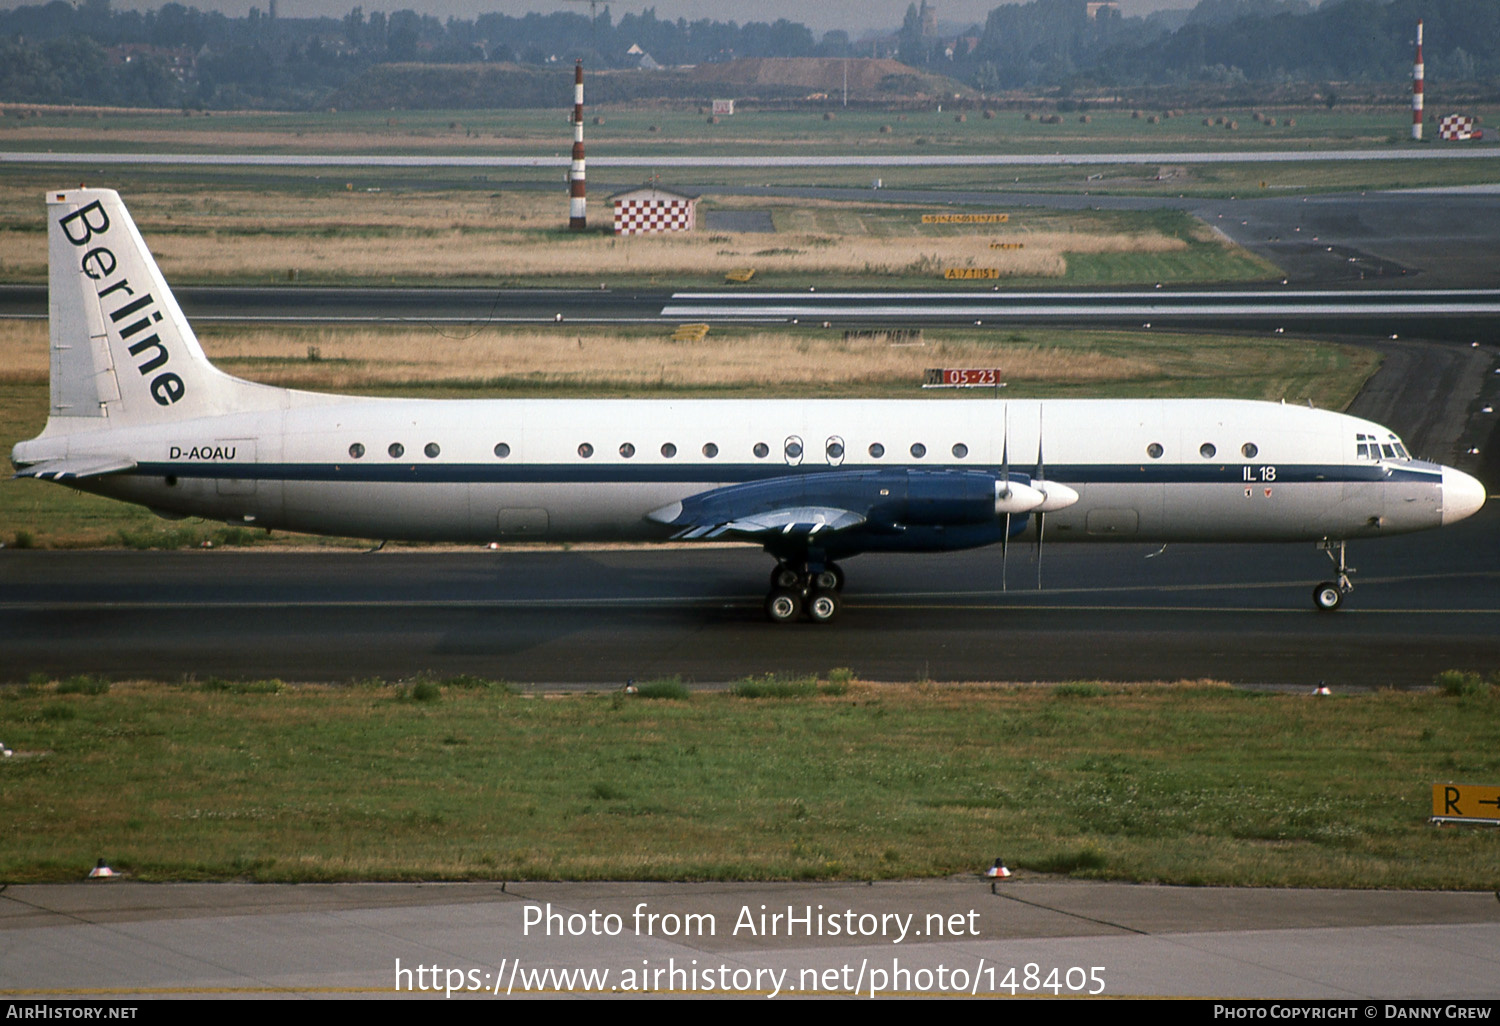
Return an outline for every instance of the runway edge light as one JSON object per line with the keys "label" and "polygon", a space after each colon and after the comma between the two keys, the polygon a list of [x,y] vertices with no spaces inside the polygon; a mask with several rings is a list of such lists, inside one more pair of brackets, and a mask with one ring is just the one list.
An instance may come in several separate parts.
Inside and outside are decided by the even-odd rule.
{"label": "runway edge light", "polygon": [[987,869],[984,874],[987,878],[996,879],[1002,879],[1011,877],[1012,873],[1004,864],[1003,858],[996,858],[992,866]]}
{"label": "runway edge light", "polygon": [[110,878],[117,875],[113,869],[107,865],[104,858],[98,859],[95,867],[89,872],[89,879]]}

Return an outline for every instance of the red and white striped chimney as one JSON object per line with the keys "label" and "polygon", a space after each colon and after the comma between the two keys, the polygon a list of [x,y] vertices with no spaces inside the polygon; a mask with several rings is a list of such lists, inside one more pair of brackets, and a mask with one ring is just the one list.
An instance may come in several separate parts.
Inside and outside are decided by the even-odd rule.
{"label": "red and white striped chimney", "polygon": [[573,122],[574,126],[574,137],[570,175],[570,190],[569,229],[575,231],[586,230],[586,203],[585,154],[583,138],[583,71],[581,59],[575,65]]}
{"label": "red and white striped chimney", "polygon": [[1412,140],[1421,142],[1422,136],[1424,79],[1423,42],[1423,24],[1420,19],[1417,26],[1415,62],[1413,67],[1412,128]]}

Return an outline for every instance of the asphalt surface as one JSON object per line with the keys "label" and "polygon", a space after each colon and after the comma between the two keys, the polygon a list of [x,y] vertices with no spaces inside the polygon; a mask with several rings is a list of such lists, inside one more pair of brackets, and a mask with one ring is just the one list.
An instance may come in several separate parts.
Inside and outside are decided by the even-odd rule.
{"label": "asphalt surface", "polygon": [[[1144,996],[1279,999],[1279,1017],[1291,1018],[1287,1001],[1332,1000],[1355,1020],[1387,1016],[1371,999],[1470,1000],[1436,1009],[1446,1019],[1492,1008],[1500,953],[1500,905],[1490,893],[1429,893],[1161,887],[1016,878],[995,885],[973,876],[946,880],[839,884],[526,883],[323,885],[144,885],[118,881],[82,886],[11,886],[0,895],[0,996],[23,1006],[64,995],[137,1001],[177,996],[415,997],[448,1002],[447,986],[482,1000],[590,992],[755,996]],[[807,936],[808,928],[778,924],[775,938],[761,931],[761,910],[853,929],[854,936]]]}
{"label": "asphalt surface", "polygon": [[[599,289],[359,288],[273,286],[188,286],[173,290],[190,321],[254,324],[406,324],[417,330],[457,324],[468,327],[514,324],[676,324],[681,322],[810,324],[841,328],[935,325],[989,325],[998,329],[1036,323],[1140,328],[1214,330],[1268,334],[1312,334],[1345,339],[1409,337],[1462,342],[1494,338],[1493,325],[1500,317],[1500,289],[1431,290],[1173,289],[1090,291],[937,290],[916,292],[765,292],[761,291],[671,292]],[[47,293],[44,286],[0,285],[0,317],[45,318]]]}
{"label": "asphalt surface", "polygon": [[1445,668],[1487,669],[1500,664],[1500,503],[1446,530],[1353,545],[1356,589],[1338,614],[1314,613],[1310,588],[1331,575],[1326,557],[1310,545],[1221,545],[1145,546],[1049,545],[1043,557],[1044,590],[1036,590],[1036,564],[1021,546],[1012,551],[1003,591],[999,551],[928,556],[864,556],[848,561],[844,608],[836,624],[772,626],[759,610],[771,561],[754,548],[718,547],[601,551],[347,552],[0,552],[0,679],[23,680],[32,673],[168,678],[185,675],[322,680],[466,673],[531,685],[608,687],[674,673],[704,684],[769,672],[823,672],[842,665],[874,680],[1131,680],[1211,677],[1249,685],[1417,686]]}

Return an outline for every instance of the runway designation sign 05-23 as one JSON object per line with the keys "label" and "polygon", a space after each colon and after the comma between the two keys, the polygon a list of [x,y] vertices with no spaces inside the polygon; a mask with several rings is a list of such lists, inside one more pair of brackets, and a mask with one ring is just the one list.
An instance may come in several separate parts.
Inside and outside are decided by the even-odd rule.
{"label": "runway designation sign 05-23", "polygon": [[1434,784],[1432,795],[1432,823],[1461,822],[1500,825],[1500,787],[1456,784]]}

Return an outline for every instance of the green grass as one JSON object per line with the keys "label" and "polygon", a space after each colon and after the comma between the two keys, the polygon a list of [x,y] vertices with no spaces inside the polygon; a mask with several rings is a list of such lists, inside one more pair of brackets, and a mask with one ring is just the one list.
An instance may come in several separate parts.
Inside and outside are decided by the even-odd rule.
{"label": "green grass", "polygon": [[140,879],[356,880],[361,879],[869,879],[975,873],[998,854],[1012,867],[1094,878],[1208,885],[1492,888],[1493,832],[1429,827],[1431,784],[1492,779],[1500,770],[1500,719],[1494,694],[1384,693],[1327,698],[1242,692],[1206,683],[1171,686],[878,686],[849,682],[839,695],[801,689],[782,698],[699,691],[689,700],[648,700],[616,693],[542,699],[494,687],[428,680],[440,698],[414,701],[413,682],[298,688],[273,682],[116,684],[106,693],[66,693],[50,682],[0,690],[0,735],[17,755],[0,762],[0,808],[9,836],[0,850],[0,881],[77,880],[99,858]]}
{"label": "green grass", "polygon": [[690,698],[690,691],[679,675],[644,682],[637,686],[636,693],[638,697],[645,699],[660,699],[684,701]]}
{"label": "green grass", "polygon": [[[1202,123],[1204,110],[1151,123],[1127,110],[1089,110],[1086,124],[1077,112],[1064,114],[1062,124],[1044,124],[1035,116],[1055,112],[1054,103],[1041,100],[1018,109],[996,106],[989,120],[977,109],[918,110],[840,109],[827,121],[822,109],[766,110],[746,108],[712,126],[691,101],[677,101],[634,108],[593,106],[590,114],[604,117],[604,125],[585,124],[591,153],[630,154],[701,153],[758,154],[770,143],[789,153],[900,152],[1103,153],[1125,150],[1170,152],[1186,148],[1219,152],[1317,148],[1364,149],[1406,145],[1410,114],[1398,101],[1382,109],[1285,107],[1216,107],[1206,113],[1238,121],[1238,130]],[[106,113],[98,118],[43,114],[39,119],[0,119],[0,148],[141,152],[382,152],[444,154],[525,154],[565,152],[571,137],[565,121],[552,109],[448,111],[351,111],[266,114],[217,111],[210,117],[134,112]],[[1493,123],[1497,111],[1490,104],[1465,102],[1465,110]],[[1252,121],[1257,108],[1277,117],[1272,128]],[[28,136],[40,126],[54,133],[44,147]],[[559,89],[560,102],[567,103],[567,85]]]}

